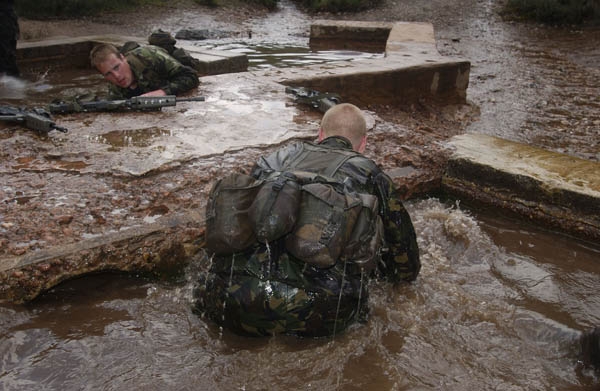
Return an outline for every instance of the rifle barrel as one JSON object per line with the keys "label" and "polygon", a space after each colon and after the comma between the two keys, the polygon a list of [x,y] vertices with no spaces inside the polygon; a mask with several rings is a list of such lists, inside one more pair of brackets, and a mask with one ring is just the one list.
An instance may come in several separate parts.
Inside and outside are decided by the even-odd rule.
{"label": "rifle barrel", "polygon": [[178,102],[195,101],[205,101],[205,97],[203,96],[198,96],[198,97],[180,98],[176,98],[177,103]]}
{"label": "rifle barrel", "polygon": [[23,121],[23,119],[22,117],[20,118],[15,115],[0,115],[0,120],[3,121]]}

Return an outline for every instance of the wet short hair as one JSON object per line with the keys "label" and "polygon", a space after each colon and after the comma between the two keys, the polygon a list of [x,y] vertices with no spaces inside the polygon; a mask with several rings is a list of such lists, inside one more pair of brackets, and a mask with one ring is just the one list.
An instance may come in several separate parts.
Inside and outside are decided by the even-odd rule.
{"label": "wet short hair", "polygon": [[116,46],[109,44],[99,44],[92,49],[90,53],[90,60],[92,67],[97,68],[97,65],[104,61],[112,54],[119,57],[120,53]]}
{"label": "wet short hair", "polygon": [[366,121],[363,112],[355,105],[348,103],[341,103],[329,109],[322,118],[321,125],[322,132],[325,137],[338,136],[342,136],[350,140],[353,146],[356,147],[360,144],[367,131],[366,126]]}

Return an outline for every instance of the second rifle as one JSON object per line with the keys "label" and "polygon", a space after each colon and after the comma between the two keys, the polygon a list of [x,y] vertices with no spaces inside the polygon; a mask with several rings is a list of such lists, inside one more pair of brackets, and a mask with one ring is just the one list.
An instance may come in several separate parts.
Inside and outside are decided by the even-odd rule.
{"label": "second rifle", "polygon": [[102,100],[81,102],[77,101],[71,102],[63,102],[53,103],[48,106],[48,110],[54,114],[63,114],[79,112],[92,112],[115,111],[145,111],[158,110],[163,107],[174,106],[179,102],[201,101],[205,101],[205,97],[178,98],[174,95],[153,97],[149,96],[139,96],[128,99],[118,100]]}

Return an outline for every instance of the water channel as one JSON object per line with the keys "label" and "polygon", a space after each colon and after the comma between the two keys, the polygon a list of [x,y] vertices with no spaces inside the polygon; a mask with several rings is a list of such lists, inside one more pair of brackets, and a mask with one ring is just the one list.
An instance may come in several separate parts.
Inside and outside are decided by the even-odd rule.
{"label": "water channel", "polygon": [[394,288],[384,283],[371,284],[371,314],[368,324],[359,325],[331,340],[303,340],[290,337],[251,339],[236,337],[191,313],[190,304],[193,282],[202,267],[195,264],[180,282],[159,283],[129,276],[105,275],[85,277],[59,286],[27,306],[0,306],[0,345],[2,352],[0,383],[5,390],[33,389],[140,390],[244,389],[395,390],[406,389],[591,390],[598,386],[596,375],[578,364],[573,342],[577,332],[600,322],[599,273],[597,263],[600,252],[586,244],[498,217],[473,214],[469,210],[431,199],[407,203],[417,230],[424,267],[417,283]]}
{"label": "water channel", "polygon": [[[369,323],[356,326],[332,340],[311,340],[282,337],[263,339],[240,338],[223,331],[191,312],[191,294],[194,281],[206,265],[195,261],[179,281],[163,282],[116,274],[88,276],[62,284],[30,304],[22,306],[0,305],[0,388],[7,390],[138,390],[259,390],[263,389],[342,390],[595,390],[600,382],[598,375],[578,364],[574,341],[579,332],[600,324],[600,247],[485,211],[473,210],[459,203],[432,198],[406,202],[417,232],[423,267],[417,283],[395,287],[373,281],[371,288]],[[438,31],[440,49],[465,55],[474,62],[469,98],[481,107],[481,119],[470,126],[470,130],[498,135],[598,160],[598,78],[598,35],[589,34],[596,44],[582,43],[573,50],[572,32],[549,49],[551,29],[539,29],[529,36],[539,39],[526,42],[517,35],[519,28],[479,21],[482,41],[495,37],[494,45],[484,48],[472,33],[456,42],[459,24]],[[553,66],[556,62],[568,67],[576,79],[556,78],[562,72]],[[529,58],[535,67],[520,71]],[[519,55],[497,54],[505,50]],[[559,112],[563,101],[569,108]],[[520,88],[509,88],[516,81]]]}

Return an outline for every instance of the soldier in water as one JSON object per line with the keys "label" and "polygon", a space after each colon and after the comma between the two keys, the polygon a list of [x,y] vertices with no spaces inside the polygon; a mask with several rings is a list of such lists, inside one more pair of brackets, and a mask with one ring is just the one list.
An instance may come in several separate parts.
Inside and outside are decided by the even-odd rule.
{"label": "soldier in water", "polygon": [[[396,283],[414,281],[417,277],[421,267],[415,231],[410,217],[396,193],[392,180],[371,160],[362,155],[366,145],[366,121],[359,107],[345,103],[331,107],[324,115],[318,134],[318,143],[298,142],[285,147],[270,155],[259,160],[252,174],[258,180],[269,178],[274,173],[283,171],[304,172],[326,175],[341,186],[376,202],[371,215],[376,217],[361,227],[366,232],[381,232],[370,237],[360,246],[350,248],[348,242],[334,243],[331,233],[340,227],[333,224],[324,230],[322,238],[327,235],[329,239],[325,246],[303,244],[303,240],[310,239],[310,232],[314,227],[297,222],[293,232],[268,243],[258,243],[232,255],[215,255],[208,276],[199,282],[196,291],[196,310],[224,328],[241,335],[264,336],[281,333],[314,337],[334,335],[356,321],[364,321],[368,312],[368,280],[374,276]],[[211,235],[218,230],[207,221],[207,244],[211,249]],[[312,210],[308,213],[318,217],[325,214],[325,210]],[[302,258],[302,254],[313,252],[318,247],[318,254]],[[207,210],[207,220],[215,211],[209,206]],[[365,256],[359,255],[366,248]]]}

